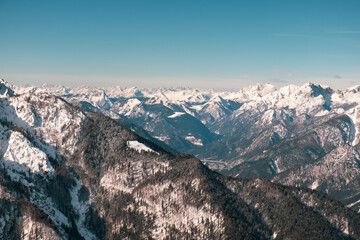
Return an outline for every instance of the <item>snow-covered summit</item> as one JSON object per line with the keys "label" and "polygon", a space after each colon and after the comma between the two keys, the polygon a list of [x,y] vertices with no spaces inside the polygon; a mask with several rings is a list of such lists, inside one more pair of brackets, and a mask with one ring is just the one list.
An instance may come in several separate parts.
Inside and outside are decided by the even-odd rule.
{"label": "snow-covered summit", "polygon": [[360,85],[356,85],[356,86],[351,87],[347,89],[346,90],[345,92],[357,93],[360,92]]}

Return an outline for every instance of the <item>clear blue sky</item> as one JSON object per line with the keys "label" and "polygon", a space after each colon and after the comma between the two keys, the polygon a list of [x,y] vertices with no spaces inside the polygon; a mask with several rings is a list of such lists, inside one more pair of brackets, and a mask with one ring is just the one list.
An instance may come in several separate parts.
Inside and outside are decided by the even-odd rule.
{"label": "clear blue sky", "polygon": [[273,0],[232,1],[168,0],[164,1],[150,0],[139,1],[53,0],[0,0],[0,76],[15,84],[38,84],[45,83],[71,85],[109,86],[113,85],[146,87],[175,86],[210,88],[238,88],[258,82],[263,83],[269,82],[278,86],[311,82],[326,84],[336,88],[344,88],[360,83],[360,0],[301,0]]}

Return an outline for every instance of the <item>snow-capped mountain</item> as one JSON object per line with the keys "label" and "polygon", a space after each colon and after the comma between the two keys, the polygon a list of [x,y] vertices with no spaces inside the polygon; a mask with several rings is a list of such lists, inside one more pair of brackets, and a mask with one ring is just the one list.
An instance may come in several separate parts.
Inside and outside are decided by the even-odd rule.
{"label": "snow-capped mountain", "polygon": [[[360,215],[324,193],[306,188],[285,186],[258,178],[244,179],[223,176],[210,170],[197,159],[190,155],[174,153],[138,135],[121,125],[118,120],[107,117],[100,113],[104,102],[96,98],[98,104],[90,103],[97,112],[85,110],[67,102],[64,98],[50,94],[43,89],[15,87],[2,80],[0,104],[0,145],[1,155],[0,170],[0,239],[276,239],[307,239],[311,238],[328,239],[360,239]],[[184,111],[172,110],[163,115],[172,121],[187,116],[194,117]],[[70,89],[55,87],[63,95],[72,94]],[[109,96],[109,108],[120,103]],[[108,93],[95,89],[94,94],[103,97]],[[331,166],[335,159],[325,159],[327,166]],[[350,176],[357,173],[350,171],[345,171]],[[311,180],[318,175],[306,175]],[[290,173],[281,179],[292,178]],[[345,148],[339,154],[350,151]],[[192,138],[195,144],[201,145]]]}
{"label": "snow-capped mountain", "polygon": [[[241,177],[265,177],[283,183],[291,185],[302,185],[315,187],[329,193],[346,204],[350,205],[359,210],[360,190],[359,186],[355,185],[348,186],[349,182],[359,182],[359,147],[360,93],[356,87],[342,91],[335,91],[327,87],[311,84],[307,84],[300,87],[288,86],[272,92],[252,101],[245,102],[228,117],[220,119],[213,124],[209,128],[217,131],[225,137],[220,140],[191,152],[202,159],[215,169],[226,169],[222,172]],[[310,171],[314,164],[321,165],[327,169],[322,168],[327,174],[315,174]],[[301,173],[302,181],[289,178],[283,179],[288,172]],[[339,159],[336,164],[329,165],[326,159]],[[311,181],[306,176],[312,175]],[[346,154],[340,154],[345,149]],[[333,172],[338,172],[334,178]],[[345,174],[348,170],[352,174]]]}
{"label": "snow-capped mountain", "polygon": [[[86,87],[70,88],[59,86],[54,86],[44,85],[41,87],[31,87],[25,88],[17,87],[16,91],[20,93],[33,92],[39,93],[44,92],[63,97],[74,104],[79,106],[86,110],[95,111],[106,115],[114,119],[125,119],[144,129],[154,138],[163,142],[173,149],[180,152],[186,152],[193,148],[197,148],[220,139],[219,132],[210,130],[210,126],[220,119],[229,116],[242,105],[244,101],[249,101],[249,99],[258,98],[275,89],[273,86],[268,84],[263,86],[259,84],[255,86],[243,89],[238,92],[220,92],[213,90],[204,90],[184,88],[169,88],[149,89],[127,88],[114,87],[112,88],[102,88]],[[172,124],[176,121],[176,125]]]}
{"label": "snow-capped mountain", "polygon": [[[175,88],[141,89],[135,88],[92,88],[88,87],[70,88],[55,86],[48,86],[25,88],[17,87],[17,92],[51,93],[62,97],[83,109],[99,112],[119,121],[125,122],[138,134],[166,148],[170,148],[178,152],[189,152],[200,158],[209,167],[220,172],[240,177],[263,177],[291,185],[300,185],[313,186],[308,180],[291,182],[289,178],[279,179],[288,171],[292,171],[296,168],[310,169],[311,165],[330,158],[340,158],[342,163],[332,166],[331,173],[347,168],[348,157],[331,156],[342,149],[348,149],[349,156],[354,156],[353,161],[359,162],[358,154],[360,139],[360,87],[356,86],[343,91],[337,91],[325,86],[309,83],[302,86],[289,85],[278,89],[269,84],[259,84],[231,92],[210,90]],[[359,180],[357,164],[353,164],[354,171],[351,175],[345,174],[331,180],[337,183],[326,186],[328,177],[317,175],[319,179],[312,177],[312,182],[324,182],[318,188],[331,194],[338,199],[360,211],[360,188],[354,186],[352,191],[345,191],[340,194],[334,193],[345,188],[348,182]]]}

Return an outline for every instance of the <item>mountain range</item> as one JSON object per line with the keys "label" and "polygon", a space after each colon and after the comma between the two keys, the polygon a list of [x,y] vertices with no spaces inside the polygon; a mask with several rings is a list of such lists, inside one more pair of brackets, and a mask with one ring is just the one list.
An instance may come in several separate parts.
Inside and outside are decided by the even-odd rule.
{"label": "mountain range", "polygon": [[221,173],[238,177],[260,177],[291,186],[305,186],[323,191],[359,211],[360,207],[360,155],[360,85],[341,91],[329,87],[308,83],[302,86],[289,85],[278,89],[269,84],[259,84],[236,91],[223,91],[176,88],[143,89],[133,88],[98,88],[88,87],[68,88],[60,86],[49,86],[22,88],[18,92],[46,92],[59,96],[84,109],[98,112],[120,121],[140,135],[164,147],[179,153],[191,153],[212,169]]}
{"label": "mountain range", "polygon": [[320,85],[288,86],[277,90],[272,85],[257,85],[234,92],[170,88],[150,89],[124,88],[96,88],[88,87],[70,88],[59,86],[26,87],[14,86],[2,80],[0,84],[0,136],[1,140],[0,217],[0,238],[5,239],[316,239],[360,239],[360,188],[359,119],[360,86],[343,91],[336,91]]}

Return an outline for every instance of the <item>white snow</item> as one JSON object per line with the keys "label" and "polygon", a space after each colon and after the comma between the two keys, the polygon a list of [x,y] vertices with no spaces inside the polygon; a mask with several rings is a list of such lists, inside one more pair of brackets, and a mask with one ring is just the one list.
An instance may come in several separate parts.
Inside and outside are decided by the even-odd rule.
{"label": "white snow", "polygon": [[317,189],[319,185],[320,184],[316,181],[314,182],[313,182],[310,188],[313,190]]}
{"label": "white snow", "polygon": [[201,139],[197,139],[193,136],[189,135],[191,136],[186,136],[185,139],[195,145],[199,146],[203,146],[202,140]]}
{"label": "white snow", "polygon": [[38,207],[53,221],[55,225],[57,225],[59,230],[65,235],[65,231],[61,228],[64,226],[70,227],[72,225],[71,224],[68,218],[61,212],[56,208],[51,198],[46,196],[38,191],[33,191],[31,194],[30,198],[31,202],[32,202]]}
{"label": "white snow", "polygon": [[144,107],[141,101],[136,98],[130,98],[132,99],[127,99],[125,103],[120,102],[116,102],[113,106],[112,111],[113,111],[117,114],[123,115],[127,117],[136,118],[146,114]]}
{"label": "white snow", "polygon": [[[82,120],[86,118],[81,111],[76,111],[64,101],[57,97],[42,93],[26,92],[23,95],[1,99],[0,106],[0,114],[1,120],[8,124],[12,130],[0,124],[0,160],[2,168],[13,181],[21,182],[29,191],[30,195],[30,201],[49,217],[60,233],[66,236],[64,228],[72,226],[68,218],[58,209],[52,199],[44,195],[44,190],[41,185],[38,186],[35,181],[37,175],[43,176],[45,181],[52,177],[55,171],[50,162],[49,158],[60,161],[60,154],[66,155],[74,150],[80,137],[81,127]],[[39,224],[25,219],[23,232],[27,233]]]}
{"label": "white snow", "polygon": [[175,118],[182,115],[186,114],[187,113],[179,112],[175,112],[175,113],[167,117],[170,118]]}
{"label": "white snow", "polygon": [[3,163],[6,167],[14,172],[19,172],[26,173],[29,171],[33,173],[43,174],[49,172],[55,172],[48,160],[46,153],[33,146],[23,135],[18,132],[11,131],[7,149],[3,157]]}
{"label": "white snow", "polygon": [[360,112],[357,110],[360,108],[354,108],[352,112],[348,111],[348,114],[347,114],[351,119],[355,129],[354,136],[354,140],[353,138],[352,145],[354,146],[358,143],[359,143],[360,120]]}
{"label": "white snow", "polygon": [[78,195],[81,188],[81,185],[79,181],[75,177],[76,181],[76,185],[70,192],[72,198],[71,202],[73,207],[75,211],[76,210],[79,217],[76,221],[76,225],[78,229],[81,236],[88,240],[89,239],[97,239],[95,235],[86,228],[84,224],[86,216],[87,211],[88,213],[89,207],[89,202],[80,202],[79,197]]}
{"label": "white snow", "polygon": [[278,234],[277,232],[274,232],[272,236],[271,235],[271,239],[276,239],[276,238]]}
{"label": "white snow", "polygon": [[279,173],[283,172],[279,169],[279,163],[280,159],[278,156],[275,160],[271,161],[273,169],[276,173]]}
{"label": "white snow", "polygon": [[[80,111],[72,112],[70,107],[63,101],[56,97],[45,94],[25,94],[15,98],[10,98],[8,105],[4,104],[1,104],[1,108],[5,113],[3,116],[7,121],[15,124],[15,125],[24,129],[35,135],[40,136],[41,140],[50,145],[57,148],[66,149],[69,153],[73,153],[77,142],[80,137],[81,127],[81,123],[85,117]],[[75,138],[66,138],[71,133]]]}
{"label": "white snow", "polygon": [[133,141],[127,141],[127,146],[132,149],[137,150],[139,152],[144,151],[149,152],[153,152],[157,153],[154,150],[146,146],[146,145],[135,140]]}
{"label": "white snow", "polygon": [[193,105],[192,104],[191,109],[197,110],[195,111],[200,111],[203,107],[203,105]]}
{"label": "white snow", "polygon": [[359,203],[360,203],[360,199],[350,204],[346,205],[346,206],[350,208],[355,205]]}
{"label": "white snow", "polygon": [[164,135],[159,135],[161,136],[155,136],[153,137],[159,140],[162,141],[170,140],[170,138],[169,137]]}

